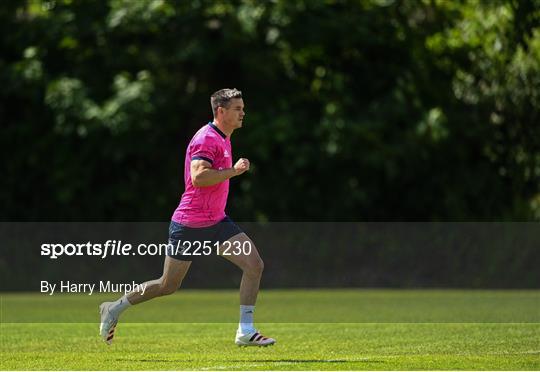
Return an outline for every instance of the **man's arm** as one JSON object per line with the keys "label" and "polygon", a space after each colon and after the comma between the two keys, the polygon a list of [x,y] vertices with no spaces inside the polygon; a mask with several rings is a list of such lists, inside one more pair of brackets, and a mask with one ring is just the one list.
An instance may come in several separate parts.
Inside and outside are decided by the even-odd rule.
{"label": "man's arm", "polygon": [[214,185],[222,182],[235,176],[237,176],[249,170],[250,164],[248,159],[240,158],[232,168],[220,170],[212,169],[210,162],[198,159],[191,161],[191,180],[194,187],[205,187]]}

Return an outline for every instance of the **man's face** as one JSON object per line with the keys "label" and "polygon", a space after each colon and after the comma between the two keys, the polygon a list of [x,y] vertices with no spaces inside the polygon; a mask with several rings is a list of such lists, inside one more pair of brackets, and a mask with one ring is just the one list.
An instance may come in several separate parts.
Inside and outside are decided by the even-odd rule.
{"label": "man's face", "polygon": [[243,119],[245,115],[244,110],[244,103],[242,98],[235,98],[230,101],[228,108],[221,108],[223,113],[223,123],[227,126],[231,128],[238,128],[242,127]]}

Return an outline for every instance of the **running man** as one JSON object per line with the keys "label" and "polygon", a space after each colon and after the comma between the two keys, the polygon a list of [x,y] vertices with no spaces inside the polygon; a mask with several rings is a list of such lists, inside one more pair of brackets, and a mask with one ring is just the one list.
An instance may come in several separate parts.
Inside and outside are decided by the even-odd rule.
{"label": "running man", "polygon": [[169,243],[162,276],[158,279],[147,282],[146,290],[142,296],[140,292],[131,292],[113,302],[105,302],[100,305],[101,322],[100,327],[100,335],[107,344],[112,343],[116,326],[121,313],[129,307],[157,297],[174,293],[181,284],[194,258],[181,248],[177,249],[179,243],[191,242],[191,246],[199,245],[214,248],[234,245],[249,248],[237,254],[223,255],[223,248],[220,254],[240,268],[243,272],[240,288],[240,319],[235,341],[236,345],[249,346],[266,346],[274,344],[276,340],[264,336],[255,329],[253,323],[253,315],[263,268],[263,262],[254,244],[249,238],[225,213],[225,209],[229,188],[229,179],[240,175],[249,170],[250,164],[249,159],[241,158],[233,165],[230,137],[236,129],[241,128],[245,114],[241,90],[233,89],[222,89],[210,96],[214,120],[201,128],[194,136],[189,144],[186,152],[184,172],[185,189],[180,202],[172,217],[169,229]]}

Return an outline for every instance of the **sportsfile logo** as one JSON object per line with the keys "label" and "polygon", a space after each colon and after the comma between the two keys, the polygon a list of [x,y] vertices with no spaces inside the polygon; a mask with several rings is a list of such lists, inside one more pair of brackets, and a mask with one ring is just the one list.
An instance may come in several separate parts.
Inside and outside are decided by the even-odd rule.
{"label": "sportsfile logo", "polygon": [[57,243],[45,243],[41,245],[41,256],[45,256],[51,259],[57,259],[63,256],[94,256],[103,259],[110,256],[133,256],[137,255],[144,256],[169,255],[200,256],[208,256],[214,254],[224,256],[237,255],[250,255],[252,248],[251,241],[238,242],[240,241],[226,241],[222,243],[207,241],[179,241],[175,244],[169,243],[141,243],[135,246],[130,243],[124,243],[120,240],[108,240],[104,243],[94,243],[90,242],[82,243],[69,243],[65,244]]}
{"label": "sportsfile logo", "polygon": [[[61,256],[99,256],[102,260],[108,256],[120,256],[135,255],[135,252],[132,252],[132,245],[128,243],[124,244],[120,241],[112,240],[108,240],[104,243],[93,243],[89,242],[83,243],[69,243],[65,244],[55,243],[45,243],[41,245],[41,256],[47,256],[52,259],[56,259]],[[152,255],[153,250],[139,251],[143,255],[147,254]]]}

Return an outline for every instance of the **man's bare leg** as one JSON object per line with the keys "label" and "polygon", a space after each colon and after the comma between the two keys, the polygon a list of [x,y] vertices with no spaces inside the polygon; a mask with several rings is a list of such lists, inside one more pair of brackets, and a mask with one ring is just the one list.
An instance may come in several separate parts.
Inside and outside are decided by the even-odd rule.
{"label": "man's bare leg", "polygon": [[125,296],[131,305],[138,304],[159,296],[169,295],[173,293],[178,289],[188,270],[191,264],[191,261],[182,261],[166,256],[164,263],[163,273],[161,278],[145,282],[146,286],[144,294],[137,291],[130,292]]}
{"label": "man's bare leg", "polygon": [[143,283],[146,287],[144,292],[134,291],[123,296],[116,301],[101,303],[100,308],[101,317],[100,332],[101,336],[108,344],[112,343],[115,329],[119,316],[127,307],[144,302],[156,297],[174,293],[181,284],[191,264],[191,261],[182,261],[166,256],[164,263],[163,274],[159,279],[153,280]]}
{"label": "man's bare leg", "polygon": [[[236,344],[244,346],[266,346],[274,344],[275,340],[264,336],[256,331],[253,325],[253,315],[259,289],[260,281],[264,267],[264,264],[254,244],[245,233],[240,233],[227,240],[233,244],[229,250],[230,255],[224,255],[223,249],[227,247],[229,243],[222,245],[220,252],[222,256],[240,268],[243,272],[240,288],[240,320],[235,342]],[[244,247],[247,249],[249,244],[249,254],[245,255],[244,254],[234,255],[235,247]]]}
{"label": "man's bare leg", "polygon": [[[221,255],[225,258],[240,268],[243,272],[240,288],[240,304],[245,305],[254,306],[256,301],[259,290],[260,281],[264,267],[264,264],[254,244],[245,233],[240,233],[227,240],[232,243],[231,247],[228,251],[229,255]],[[241,247],[249,245],[251,250],[249,255],[237,255],[233,254],[234,248],[237,244]],[[219,253],[223,253],[224,245],[222,245]]]}

